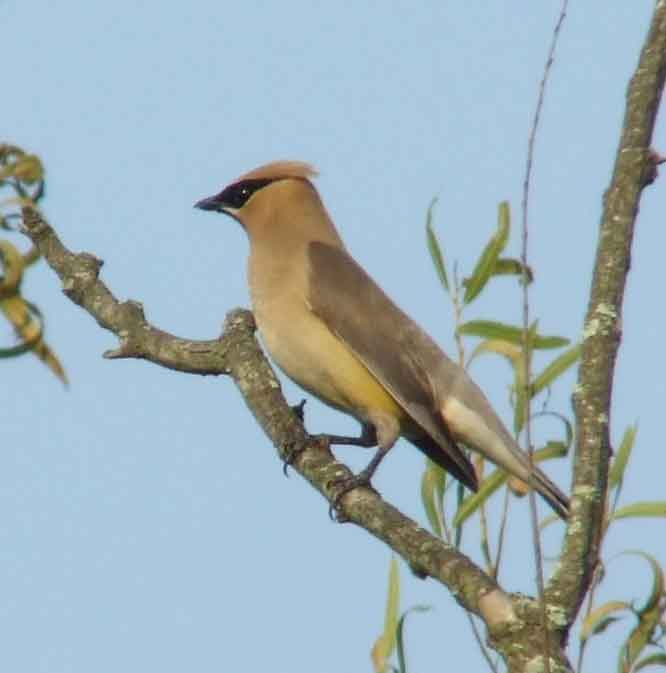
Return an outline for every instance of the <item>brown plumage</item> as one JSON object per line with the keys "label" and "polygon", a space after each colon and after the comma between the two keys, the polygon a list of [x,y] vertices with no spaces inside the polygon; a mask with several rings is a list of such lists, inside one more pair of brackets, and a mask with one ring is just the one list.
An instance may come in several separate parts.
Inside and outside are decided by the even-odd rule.
{"label": "brown plumage", "polygon": [[217,195],[197,202],[197,207],[229,214],[243,225],[250,239],[248,278],[256,322],[270,355],[288,376],[324,402],[355,417],[364,426],[366,438],[374,433],[379,451],[353,484],[366,482],[401,434],[470,489],[479,488],[474,469],[458,442],[474,449],[519,479],[530,483],[562,518],[568,516],[568,499],[537,466],[530,472],[529,461],[491,407],[484,394],[463,369],[450,360],[434,341],[389,299],[346,250],[311,180],[317,173],[308,163],[282,161],[264,165],[240,177]]}
{"label": "brown plumage", "polygon": [[318,176],[318,171],[311,165],[305,162],[284,160],[269,163],[261,166],[239,177],[234,183],[238,183],[246,180],[259,179],[264,179],[275,180],[289,178],[294,178],[311,179]]}

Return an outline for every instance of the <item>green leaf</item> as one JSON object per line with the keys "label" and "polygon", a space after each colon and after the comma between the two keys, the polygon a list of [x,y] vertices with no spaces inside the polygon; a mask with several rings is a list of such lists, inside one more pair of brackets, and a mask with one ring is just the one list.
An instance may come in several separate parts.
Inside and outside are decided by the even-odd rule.
{"label": "green leaf", "polygon": [[662,517],[666,517],[666,501],[644,501],[623,507],[615,511],[612,517],[613,520],[625,518]]}
{"label": "green leaf", "polygon": [[539,462],[541,462],[555,458],[560,458],[567,455],[569,446],[567,443],[554,440],[549,440],[544,447],[535,452],[535,457],[538,453]]}
{"label": "green leaf", "polygon": [[514,394],[514,402],[513,429],[516,437],[522,432],[528,415],[528,390],[525,384],[525,372],[524,367],[521,363],[521,366],[514,369],[514,382],[513,386]]}
{"label": "green leaf", "polygon": [[[24,338],[23,342],[12,347],[0,348],[0,359],[15,357],[34,350],[43,342],[44,330],[44,320],[41,312],[37,306],[27,301],[21,295],[15,295],[0,299],[0,312],[6,316],[13,325],[18,336]],[[35,319],[36,329],[32,329],[33,323],[33,315]]]}
{"label": "green leaf", "polygon": [[[514,275],[522,277],[521,279],[526,276],[528,284],[533,282],[534,276],[532,271],[529,266],[524,267],[521,261],[513,258],[499,258],[496,262],[491,275]],[[524,269],[526,273],[522,273]]]}
{"label": "green leaf", "polygon": [[406,661],[404,643],[404,630],[406,618],[410,613],[417,612],[421,613],[429,611],[431,608],[425,605],[417,605],[406,611],[400,618],[397,629],[397,647],[398,669],[399,673],[407,673]]}
{"label": "green leaf", "polygon": [[444,493],[446,485],[446,472],[438,465],[429,459],[426,459],[426,468],[423,474],[421,485],[421,496],[425,511],[432,530],[434,534],[441,538],[443,536],[442,521],[442,506]]}
{"label": "green leaf", "polygon": [[0,240],[0,298],[8,296],[17,292],[20,286],[25,266],[23,255],[15,246],[8,241],[4,240]]}
{"label": "green leaf", "polygon": [[655,631],[659,625],[662,615],[661,599],[664,595],[664,575],[659,564],[655,558],[649,554],[640,550],[631,550],[620,554],[638,556],[648,561],[653,573],[653,583],[651,591],[644,606],[633,613],[638,617],[638,622],[621,648],[618,667],[630,671],[634,663],[646,646],[652,643]]}
{"label": "green leaf", "polygon": [[428,249],[440,281],[445,290],[449,292],[449,285],[443,253],[432,225],[433,213],[434,207],[437,202],[437,198],[433,198],[428,208],[426,220],[426,232]]}
{"label": "green leaf", "polygon": [[559,356],[548,365],[539,375],[534,378],[532,385],[532,393],[533,397],[540,393],[544,389],[550,385],[561,375],[577,362],[581,354],[581,346],[578,344],[573,346]]}
{"label": "green leaf", "polygon": [[[496,339],[501,340],[518,345],[522,345],[523,341],[523,328],[495,321],[483,320],[473,320],[462,324],[458,328],[458,333],[464,335],[481,337],[487,339]],[[559,348],[570,344],[569,340],[563,337],[534,335],[531,344],[532,349],[538,350]]]}
{"label": "green leaf", "polygon": [[508,476],[504,471],[497,469],[492,472],[489,477],[483,480],[477,492],[464,499],[457,511],[453,520],[453,526],[459,527],[486,502],[506,481]]}
{"label": "green leaf", "polygon": [[658,561],[650,554],[641,550],[627,550],[617,555],[620,556],[636,556],[645,560],[649,563],[653,574],[653,583],[651,591],[643,607],[635,611],[639,616],[650,611],[659,604],[660,598],[664,593],[664,589],[666,580],[660,566]]}
{"label": "green leaf", "polygon": [[469,304],[480,294],[491,276],[497,261],[507,244],[510,230],[510,214],[508,201],[499,204],[497,230],[484,249],[471,276],[465,283],[464,303]]}
{"label": "green leaf", "polygon": [[646,657],[636,664],[633,669],[633,673],[638,671],[649,666],[660,666],[666,667],[666,654],[662,653],[656,653]]}
{"label": "green leaf", "polygon": [[[454,544],[456,549],[460,549],[462,542],[463,532],[463,528],[462,523],[454,523],[455,528],[454,539]],[[462,482],[457,481],[456,496],[457,509],[459,510],[464,500],[465,488]]]}
{"label": "green leaf", "polygon": [[488,339],[478,344],[470,356],[467,363],[467,369],[475,358],[484,353],[492,353],[504,356],[509,362],[514,369],[522,360],[523,353],[521,348],[516,345],[500,339]]}
{"label": "green leaf", "polygon": [[16,162],[13,168],[13,174],[15,178],[27,184],[33,184],[43,179],[44,171],[41,161],[38,156],[30,154],[26,154]]}
{"label": "green leaf", "polygon": [[526,342],[521,345],[521,355],[520,360],[514,367],[514,381],[513,385],[514,401],[514,432],[517,437],[522,430],[531,412],[529,401],[532,399],[531,387],[527,378],[528,372],[528,364],[531,372],[532,354],[532,350],[531,345],[536,337],[537,322],[535,321],[530,327],[526,337]]}
{"label": "green leaf", "polygon": [[374,669],[376,673],[385,673],[388,668],[388,660],[395,648],[400,598],[400,583],[398,563],[395,557],[392,557],[390,563],[389,578],[385,616],[384,628],[382,633],[376,641],[372,649],[372,658]]}
{"label": "green leaf", "polygon": [[625,471],[634,445],[637,432],[637,424],[629,426],[624,433],[621,444],[616,453],[609,475],[609,489],[614,487],[623,480]]}
{"label": "green leaf", "polygon": [[556,522],[562,520],[558,514],[553,513],[548,515],[540,522],[539,527],[539,531],[543,531],[547,527]]}
{"label": "green leaf", "polygon": [[18,180],[27,184],[32,184],[43,179],[43,167],[40,160],[36,155],[22,153],[17,155],[14,162],[6,164],[0,171],[0,180],[4,180],[10,177],[14,177]]}
{"label": "green leaf", "polygon": [[16,357],[25,353],[32,351],[42,338],[43,335],[41,329],[34,337],[27,341],[12,347],[0,348],[0,359],[4,359]]}
{"label": "green leaf", "polygon": [[618,617],[612,617],[612,614],[626,610],[631,611],[631,605],[623,601],[610,601],[591,611],[583,621],[580,634],[580,639],[583,643],[591,636],[602,632],[613,622],[618,620]]}

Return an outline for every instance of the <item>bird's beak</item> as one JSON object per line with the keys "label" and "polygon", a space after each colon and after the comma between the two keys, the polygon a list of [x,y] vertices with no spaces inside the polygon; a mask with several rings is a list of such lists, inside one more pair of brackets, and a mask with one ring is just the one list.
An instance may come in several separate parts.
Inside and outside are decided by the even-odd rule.
{"label": "bird's beak", "polygon": [[208,211],[222,211],[222,205],[219,200],[218,195],[205,198],[198,201],[194,204],[194,207],[197,208]]}

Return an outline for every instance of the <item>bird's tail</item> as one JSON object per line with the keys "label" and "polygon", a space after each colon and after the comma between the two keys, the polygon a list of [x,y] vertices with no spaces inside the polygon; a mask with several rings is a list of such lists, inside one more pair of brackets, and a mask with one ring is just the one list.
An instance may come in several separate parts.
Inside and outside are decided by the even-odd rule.
{"label": "bird's tail", "polygon": [[465,486],[473,492],[477,492],[479,487],[477,475],[472,464],[462,452],[455,447],[460,459],[456,461],[451,458],[451,452],[446,450],[448,444],[443,444],[443,438],[438,442],[425,433],[412,432],[406,435],[410,442],[418,448],[435,463],[447,472],[451,474]]}
{"label": "bird's tail", "polygon": [[534,466],[530,479],[530,484],[561,518],[565,520],[568,518],[570,505],[567,497],[538,467]]}

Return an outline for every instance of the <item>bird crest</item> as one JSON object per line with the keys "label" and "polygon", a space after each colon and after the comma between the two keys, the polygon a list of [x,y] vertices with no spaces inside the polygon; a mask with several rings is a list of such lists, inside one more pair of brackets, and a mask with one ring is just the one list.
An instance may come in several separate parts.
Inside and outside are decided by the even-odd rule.
{"label": "bird crest", "polygon": [[304,162],[288,160],[282,160],[269,163],[261,166],[237,178],[235,183],[239,183],[246,180],[276,180],[288,178],[299,178],[307,180],[314,178],[318,175],[318,171],[311,165]]}

